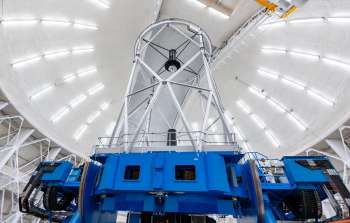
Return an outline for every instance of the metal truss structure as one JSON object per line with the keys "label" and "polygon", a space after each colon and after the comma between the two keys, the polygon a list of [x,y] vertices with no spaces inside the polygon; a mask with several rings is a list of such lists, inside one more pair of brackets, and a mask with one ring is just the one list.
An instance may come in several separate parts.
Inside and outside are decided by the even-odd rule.
{"label": "metal truss structure", "polygon": [[[6,223],[27,222],[41,222],[39,218],[30,217],[25,215],[19,211],[18,202],[19,196],[38,164],[43,161],[66,160],[75,163],[80,159],[76,155],[66,153],[63,149],[53,144],[50,139],[44,137],[28,124],[23,117],[17,114],[7,114],[3,111],[0,116],[0,222]],[[10,107],[9,102],[0,101],[0,111]]]}
{"label": "metal truss structure", "polygon": [[[210,144],[209,131],[213,125],[219,126],[223,130],[221,134],[222,144],[234,144],[235,140],[231,130],[212,75],[210,66],[212,54],[211,42],[206,33],[198,26],[189,22],[181,20],[164,20],[150,26],[138,37],[135,47],[133,66],[124,99],[124,104],[112,137],[109,141],[110,146],[123,145],[125,152],[130,152],[136,147],[166,146],[167,129],[184,129],[178,133],[178,144],[190,146],[196,151],[202,151],[205,146]],[[193,117],[190,112],[186,112],[186,108],[192,106],[186,103],[192,98],[201,102],[200,108],[194,111],[199,113]],[[192,124],[195,118],[200,127],[195,129]],[[216,120],[209,123],[211,115],[217,115]],[[164,109],[164,104],[169,104],[169,107]]]}

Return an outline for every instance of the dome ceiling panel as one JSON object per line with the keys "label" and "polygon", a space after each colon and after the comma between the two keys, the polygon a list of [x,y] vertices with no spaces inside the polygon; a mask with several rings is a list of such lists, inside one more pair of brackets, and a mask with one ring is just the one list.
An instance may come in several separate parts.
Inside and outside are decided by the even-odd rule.
{"label": "dome ceiling panel", "polygon": [[[88,0],[77,1],[5,0],[2,18],[23,19],[36,19],[36,23],[29,25],[11,25],[0,24],[0,46],[2,50],[0,54],[0,86],[18,110],[38,128],[66,148],[86,154],[99,136],[106,135],[112,123],[117,119],[132,63],[134,42],[138,34],[148,25],[154,21],[155,0],[143,1],[110,1],[110,8],[100,7]],[[349,118],[349,104],[348,99],[350,92],[348,88],[350,67],[340,61],[350,62],[349,45],[350,31],[344,27],[350,24],[325,21],[291,23],[297,19],[343,16],[350,17],[350,2],[346,0],[313,0],[289,18],[287,24],[267,25],[250,34],[223,64],[215,69],[214,74],[226,107],[234,116],[235,127],[239,129],[246,140],[250,148],[274,156],[293,152],[311,145],[331,131],[339,124]],[[212,15],[207,8],[198,8],[190,0],[172,1],[164,1],[160,13],[160,19],[174,17],[186,19],[196,23],[208,32],[215,46],[219,47],[234,31],[260,8],[254,1],[236,0],[224,0],[220,2],[234,10],[229,20]],[[31,55],[40,55],[40,59],[24,66],[14,67],[10,64],[19,59],[30,59]],[[67,49],[69,54],[50,59],[45,59],[45,53],[61,49]],[[92,53],[72,54],[73,47],[93,47]],[[101,82],[105,88],[93,95],[89,95],[89,89]],[[55,123],[52,122],[52,116],[66,109],[70,110]],[[251,110],[249,115],[236,104],[241,99]],[[53,86],[34,100],[29,97],[45,89],[46,84]],[[263,99],[250,91],[248,87],[256,87],[258,92],[263,89]],[[75,107],[70,106],[71,102],[83,94],[85,98]],[[78,75],[88,68],[96,68],[96,72],[83,76]],[[259,73],[259,69],[273,74],[276,78]],[[109,109],[103,110],[100,106],[105,102],[110,103]],[[77,22],[92,25],[88,27],[78,27]],[[259,128],[259,122],[263,122],[265,129]],[[54,22],[66,20],[66,25]],[[306,130],[300,129],[300,124],[307,126]],[[44,20],[53,22],[45,24]],[[79,134],[78,140],[73,138]],[[275,146],[277,140],[280,146]]]}
{"label": "dome ceiling panel", "polygon": [[[33,0],[29,1],[16,0],[12,1],[4,1],[3,13],[1,18],[7,22],[0,23],[0,46],[4,45],[5,50],[0,52],[1,63],[0,67],[1,75],[0,84],[6,95],[21,113],[36,127],[44,132],[62,146],[75,152],[85,155],[91,150],[91,146],[96,143],[98,136],[103,136],[120,109],[122,96],[124,92],[131,68],[134,41],[139,33],[154,20],[154,13],[156,1],[144,1],[140,2],[126,1],[110,1],[110,8],[102,8],[88,0],[78,1],[49,1]],[[53,58],[45,56],[55,50],[67,50],[68,52]],[[73,139],[78,129],[88,123],[88,129],[77,139]],[[104,86],[102,90],[92,95],[93,87],[100,83]],[[23,66],[14,67],[12,63],[19,59],[24,59]],[[93,48],[88,52],[76,52],[77,48]],[[104,110],[100,107],[105,102],[111,105]],[[58,115],[63,116],[55,123],[51,120]],[[32,56],[40,56],[37,60],[30,61]],[[75,100],[79,102],[74,108],[71,104]],[[90,68],[96,72],[84,74]],[[41,92],[38,97],[34,98],[29,97]],[[52,86],[46,91],[45,85]],[[27,21],[33,19],[32,24]]]}
{"label": "dome ceiling panel", "polygon": [[[292,21],[333,16],[339,11],[346,11],[350,8],[345,1],[311,1],[303,8],[288,19],[287,23],[276,25],[264,25],[246,38],[232,55],[230,59],[226,59],[225,64],[218,67],[215,72],[216,78],[223,95],[224,103],[233,114],[239,110],[230,95],[240,95],[240,99],[250,106],[252,113],[259,115],[266,125],[266,130],[259,132],[248,128],[246,123],[252,120],[248,118],[242,119],[241,115],[237,116],[237,124],[245,134],[253,150],[266,151],[273,156],[279,156],[287,153],[291,153],[311,145],[319,140],[349,118],[349,105],[348,101],[349,89],[346,87],[349,83],[350,57],[347,42],[350,32],[344,28],[348,23],[337,23],[322,19],[312,21],[294,22]],[[278,148],[269,142],[268,137],[262,138],[270,128],[282,143]],[[287,109],[284,113],[276,115],[276,106],[271,106],[270,99],[275,99]],[[246,94],[248,86],[256,86],[259,90],[263,89],[263,99],[253,94]],[[234,80],[236,75],[239,79],[236,85],[228,85],[227,79]],[[298,128],[297,121],[301,121],[308,127],[304,131]],[[291,118],[291,114],[295,115],[296,119]],[[273,20],[266,23],[274,23]],[[259,72],[259,69],[266,72]]]}

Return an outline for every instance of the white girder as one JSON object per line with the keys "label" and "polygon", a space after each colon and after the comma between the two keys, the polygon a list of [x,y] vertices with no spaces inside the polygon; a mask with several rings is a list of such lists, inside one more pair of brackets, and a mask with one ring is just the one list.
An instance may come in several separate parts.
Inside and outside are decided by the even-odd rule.
{"label": "white girder", "polygon": [[[211,106],[219,114],[220,122],[224,131],[224,138],[230,142],[234,143],[234,139],[232,134],[231,129],[224,116],[223,108],[213,79],[211,73],[210,64],[212,48],[210,40],[206,33],[196,25],[186,21],[173,19],[161,21],[150,26],[141,34],[136,42],[135,49],[135,57],[128,85],[126,89],[123,108],[121,113],[124,118],[119,118],[113,133],[119,139],[110,141],[110,146],[114,143],[123,141],[125,153],[131,151],[135,145],[150,147],[152,143],[157,143],[162,146],[166,146],[166,140],[153,138],[153,142],[148,140],[156,134],[163,138],[169,128],[180,128],[178,120],[182,121],[183,128],[185,129],[184,135],[188,137],[186,140],[195,150],[200,151],[203,149],[203,144],[207,144],[208,126],[207,121],[211,112]],[[199,131],[199,137],[195,137],[196,134],[190,123],[192,117],[185,113],[185,103],[189,97],[198,97],[201,99],[203,93],[209,94],[203,114],[203,118],[200,122],[201,127]],[[181,65],[174,71],[167,70],[164,58],[170,60],[165,54],[170,53],[171,50],[175,50],[176,60],[180,61]],[[141,96],[142,94],[148,98],[147,105],[139,112],[139,99],[134,95]],[[161,110],[161,118],[153,117],[155,112],[159,112]],[[134,112],[136,109],[139,114],[132,118],[132,106]],[[150,128],[154,130],[156,125],[158,132],[151,132]],[[164,121],[166,115],[163,113],[166,109],[168,119]],[[190,93],[197,91],[201,94],[196,95]],[[163,140],[163,145],[159,144],[159,140]],[[164,123],[161,125],[158,124],[162,119]],[[168,103],[170,107],[164,106],[164,103]],[[161,50],[168,51],[162,54]],[[159,105],[164,107],[159,110]],[[119,131],[123,126],[123,132]],[[200,69],[196,73],[195,69]],[[146,83],[149,79],[151,83]],[[169,112],[174,112],[169,116]],[[146,145],[141,145],[143,141]],[[180,52],[177,56],[176,51]]]}
{"label": "white girder", "polygon": [[[2,168],[11,157],[32,134],[35,130],[33,129],[22,129],[18,134],[18,136],[16,136],[10,141],[9,145],[6,145],[4,149],[3,147],[2,150],[0,153],[2,155],[0,159],[0,169]],[[6,152],[2,152],[5,150],[6,150]]]}
{"label": "white girder", "polygon": [[1,110],[8,106],[9,104],[9,103],[4,101],[0,101],[0,110]]}

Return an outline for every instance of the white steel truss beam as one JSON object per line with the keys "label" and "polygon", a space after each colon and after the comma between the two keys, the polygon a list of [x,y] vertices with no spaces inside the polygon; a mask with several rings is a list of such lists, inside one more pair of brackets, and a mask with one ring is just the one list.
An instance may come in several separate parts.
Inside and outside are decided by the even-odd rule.
{"label": "white steel truss beam", "polygon": [[[14,137],[6,147],[6,149],[7,151],[2,154],[0,160],[0,169],[5,165],[10,158],[32,134],[33,132],[34,134],[34,129],[21,129],[17,136]],[[1,151],[0,153],[1,155]]]}

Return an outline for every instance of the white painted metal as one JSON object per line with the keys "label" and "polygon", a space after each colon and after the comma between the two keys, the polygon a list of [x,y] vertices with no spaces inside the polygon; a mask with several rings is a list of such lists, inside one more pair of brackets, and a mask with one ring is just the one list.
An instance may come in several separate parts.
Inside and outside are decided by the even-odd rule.
{"label": "white painted metal", "polygon": [[[158,146],[163,146],[165,151],[171,149],[166,147],[166,133],[169,128],[177,128],[182,124],[185,129],[185,133],[187,137],[186,141],[191,144],[194,150],[201,151],[206,142],[208,133],[207,124],[211,107],[214,107],[216,112],[220,115],[220,121],[224,130],[224,138],[233,145],[235,142],[229,125],[223,115],[223,108],[216,89],[209,65],[212,51],[210,39],[204,31],[196,25],[186,21],[172,19],[158,22],[146,28],[137,39],[135,47],[134,61],[128,85],[126,89],[122,114],[123,118],[116,124],[114,133],[117,140],[110,140],[110,146],[123,139],[125,153],[133,150],[135,146],[143,146],[145,151],[158,143]],[[188,114],[184,111],[184,103],[190,97],[197,97],[200,101],[200,94],[191,94],[191,92],[207,92],[209,95],[201,122],[202,126],[200,133],[200,137],[195,138]],[[171,49],[176,47],[180,48],[186,45],[177,56],[177,60],[181,61],[181,67],[174,72],[166,71],[164,67],[164,56],[167,60],[167,53],[161,53],[160,50]],[[139,110],[140,106],[135,104],[142,94],[148,98],[148,102],[146,108]],[[169,108],[164,107],[164,103],[171,103],[175,110],[174,117],[169,116]],[[161,113],[162,119],[154,117],[157,111],[166,109],[168,113],[167,117],[162,111]],[[132,118],[130,113],[131,106],[135,108],[139,114]],[[163,119],[164,127],[160,127],[156,123]],[[197,74],[193,70],[193,66],[200,68]],[[193,74],[198,79],[196,84],[194,84]],[[144,84],[148,77],[150,80],[150,84]],[[156,51],[160,56],[151,51],[157,47]],[[180,90],[175,90],[175,86],[183,88]],[[136,123],[135,129],[129,124]],[[117,131],[123,126],[123,132]],[[185,55],[180,59],[181,52]],[[156,133],[161,138],[155,138]],[[177,121],[180,116],[181,124]],[[158,71],[154,68],[162,67]]]}

